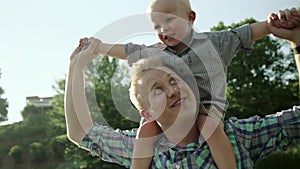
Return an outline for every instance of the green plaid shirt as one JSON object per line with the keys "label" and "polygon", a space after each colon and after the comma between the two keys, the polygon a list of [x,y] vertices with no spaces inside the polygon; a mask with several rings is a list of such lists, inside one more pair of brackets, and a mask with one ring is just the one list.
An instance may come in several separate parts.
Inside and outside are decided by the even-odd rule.
{"label": "green plaid shirt", "polygon": [[[261,118],[259,116],[255,116],[245,119],[230,118],[230,119],[224,122],[225,127],[225,131],[234,148],[237,161],[237,168],[242,169],[253,168],[258,159],[262,158],[274,151],[282,151],[300,142],[300,107],[295,107],[294,108]],[[80,147],[90,151],[94,155],[98,156],[104,160],[122,165],[128,167],[130,166],[136,130],[129,130],[123,131],[119,130],[115,130],[109,127],[97,125],[93,127],[82,141]],[[163,137],[158,140],[154,153],[154,156],[152,164],[150,168],[164,169],[175,168],[194,169],[198,168],[205,169],[216,169],[217,167],[212,157],[207,144],[205,143],[201,144],[197,142],[189,144],[184,147],[179,147],[169,142]]]}

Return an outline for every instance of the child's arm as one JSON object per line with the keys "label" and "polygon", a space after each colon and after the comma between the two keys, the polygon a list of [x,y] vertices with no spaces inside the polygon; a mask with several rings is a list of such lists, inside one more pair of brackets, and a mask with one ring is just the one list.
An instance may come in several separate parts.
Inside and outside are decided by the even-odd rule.
{"label": "child's arm", "polygon": [[125,48],[125,44],[112,44],[104,43],[100,40],[96,38],[92,37],[90,38],[82,38],[82,45],[84,46],[83,49],[87,48],[90,44],[89,39],[94,39],[100,42],[97,46],[94,51],[93,51],[95,55],[99,55],[100,54],[113,57],[119,59],[127,59],[127,56]]}
{"label": "child's arm", "polygon": [[[269,19],[272,15],[273,18],[276,17],[278,24],[276,24],[277,27],[279,27],[286,29],[291,29],[297,26],[297,21],[291,20],[290,21],[291,16],[295,14],[295,11],[297,14],[297,10],[294,8],[290,9],[287,9],[283,11],[279,10],[277,15],[273,13],[271,13],[268,17],[268,19],[264,21],[251,24],[251,35],[252,41],[255,41],[268,35],[271,33],[270,26],[272,26],[270,22],[269,23]],[[285,24],[279,24],[280,23],[287,23]],[[274,24],[273,22],[272,24]]]}
{"label": "child's arm", "polygon": [[[235,154],[233,148],[233,147],[224,131],[223,126],[223,122],[219,122],[214,118],[208,115],[199,115],[197,120],[198,128],[202,136],[206,141],[210,149],[213,158],[216,164],[219,169],[235,169],[236,167],[236,161]],[[200,111],[206,111],[204,107],[202,106],[201,105]]]}
{"label": "child's arm", "polygon": [[125,45],[123,44],[112,44],[102,43],[97,47],[96,51],[97,53],[113,57],[119,59],[127,59],[127,56],[125,50]]}
{"label": "child's arm", "polygon": [[154,152],[154,144],[157,138],[157,134],[161,133],[159,127],[155,121],[151,121],[153,122],[147,122],[141,125],[139,129],[138,128],[136,143],[135,141],[131,167],[129,168],[134,169],[149,169],[151,164]]}
{"label": "child's arm", "polygon": [[255,41],[264,37],[271,33],[267,26],[268,22],[267,21],[263,21],[261,22],[253,23],[250,25],[251,29],[251,37],[252,41]]}

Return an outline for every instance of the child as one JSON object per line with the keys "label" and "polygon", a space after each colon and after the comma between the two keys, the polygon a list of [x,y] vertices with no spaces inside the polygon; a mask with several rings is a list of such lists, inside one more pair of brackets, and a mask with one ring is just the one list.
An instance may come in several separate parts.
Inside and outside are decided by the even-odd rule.
{"label": "child", "polygon": [[[188,0],[153,0],[149,5],[150,18],[158,37],[162,43],[158,43],[151,46],[138,45],[130,43],[125,45],[120,44],[116,45],[101,43],[95,52],[122,59],[127,59],[130,65],[143,57],[143,55],[137,56],[132,54],[147,48],[158,48],[172,53],[183,59],[190,67],[198,83],[200,95],[200,99],[206,110],[208,117],[199,115],[198,124],[199,130],[209,146],[213,157],[218,167],[222,169],[230,169],[235,168],[236,164],[233,148],[225,134],[223,128],[224,113],[228,107],[225,96],[226,88],[226,78],[227,68],[235,54],[241,49],[253,49],[252,45],[253,41],[257,40],[271,33],[268,28],[268,22],[266,21],[245,25],[234,30],[217,32],[196,33],[192,27],[195,20],[196,14],[192,9]],[[160,131],[155,123],[147,121],[140,127],[137,138],[145,138],[157,135]],[[132,168],[149,168],[152,159],[150,156],[146,158],[143,157],[139,158],[133,158]],[[143,150],[147,149],[150,155],[155,138],[150,142],[148,147],[144,146]],[[137,140],[136,153],[140,152],[139,144]],[[214,124],[212,128],[205,127],[204,122],[211,125]],[[205,128],[202,130],[203,124]]]}

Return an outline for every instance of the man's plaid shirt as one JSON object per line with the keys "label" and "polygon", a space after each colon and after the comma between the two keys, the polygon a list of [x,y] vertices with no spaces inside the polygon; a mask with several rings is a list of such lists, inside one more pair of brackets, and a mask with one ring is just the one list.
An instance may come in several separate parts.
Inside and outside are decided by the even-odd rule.
{"label": "man's plaid shirt", "polygon": [[[225,127],[224,128],[226,133],[234,148],[237,161],[237,168],[241,169],[252,168],[258,159],[262,158],[274,151],[282,151],[300,142],[300,107],[294,107],[292,109],[288,110],[264,117],[254,116],[247,119],[243,119],[231,118],[224,122]],[[95,125],[89,132],[80,145],[80,147],[90,151],[94,155],[98,156],[104,160],[122,165],[128,167],[130,166],[136,130],[125,130],[127,131],[116,130],[105,126]],[[162,136],[158,141],[154,152],[154,156],[151,168],[166,169],[172,168],[179,169],[179,168],[190,169],[200,168],[207,169],[216,169],[217,167],[212,157],[208,146],[205,142],[201,144],[197,142],[188,144],[184,147],[179,147],[169,142]]]}

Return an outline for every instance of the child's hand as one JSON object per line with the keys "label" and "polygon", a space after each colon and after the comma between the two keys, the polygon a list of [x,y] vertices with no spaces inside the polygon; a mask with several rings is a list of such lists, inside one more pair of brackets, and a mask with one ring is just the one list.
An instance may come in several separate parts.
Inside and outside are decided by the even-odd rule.
{"label": "child's hand", "polygon": [[75,49],[71,55],[70,59],[71,61],[75,59],[78,54],[79,53],[83,50],[87,48],[89,45],[88,41],[89,39],[85,37],[86,38],[81,38],[79,41],[79,45]]}
{"label": "child's hand", "polygon": [[96,51],[97,47],[101,44],[101,41],[95,38],[83,38],[81,39],[80,40],[79,45],[74,51],[71,56],[70,60],[74,62],[75,62],[76,59],[76,64],[82,66],[82,67],[86,65],[86,64],[90,62],[95,58],[97,57],[97,55]]}
{"label": "child's hand", "polygon": [[273,13],[271,13],[268,17],[268,24],[270,24],[278,28],[288,29],[292,29],[300,25],[300,15],[296,9],[297,8],[292,8],[290,9],[285,9],[284,11],[280,10],[277,14]]}
{"label": "child's hand", "polygon": [[278,15],[279,17],[280,23],[280,27],[283,28],[288,29],[292,29],[300,25],[300,15],[297,10],[296,8],[292,8],[291,10],[287,9],[283,11],[279,11]]}
{"label": "child's hand", "polygon": [[290,41],[294,41],[297,40],[297,36],[299,35],[300,27],[300,15],[295,8],[290,9],[292,10],[287,10],[279,12],[278,15],[274,14],[274,13],[269,16],[268,21],[268,28],[273,35],[277,37],[285,39]]}

